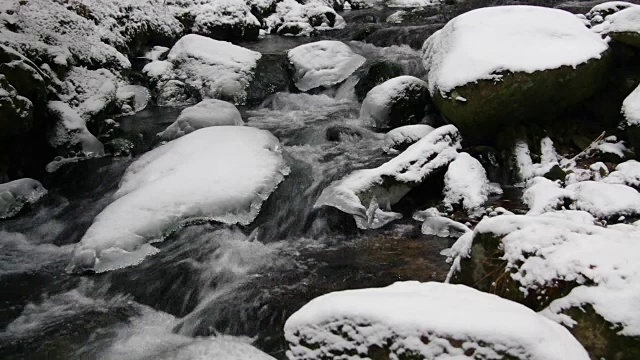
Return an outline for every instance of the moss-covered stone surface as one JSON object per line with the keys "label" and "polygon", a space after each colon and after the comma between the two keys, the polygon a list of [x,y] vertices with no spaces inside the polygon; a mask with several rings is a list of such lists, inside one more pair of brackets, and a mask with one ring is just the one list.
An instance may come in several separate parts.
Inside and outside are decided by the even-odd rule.
{"label": "moss-covered stone surface", "polygon": [[636,32],[616,32],[607,34],[614,40],[628,45],[640,49],[640,33]]}
{"label": "moss-covered stone surface", "polygon": [[563,66],[559,68],[531,73],[519,72],[503,72],[499,81],[483,80],[461,86],[444,95],[436,91],[433,99],[436,105],[447,119],[458,127],[466,140],[474,143],[495,142],[497,134],[503,130],[523,122],[541,122],[557,117],[571,109],[584,100],[595,94],[603,85],[612,61],[609,51],[599,59],[594,59],[576,67]]}

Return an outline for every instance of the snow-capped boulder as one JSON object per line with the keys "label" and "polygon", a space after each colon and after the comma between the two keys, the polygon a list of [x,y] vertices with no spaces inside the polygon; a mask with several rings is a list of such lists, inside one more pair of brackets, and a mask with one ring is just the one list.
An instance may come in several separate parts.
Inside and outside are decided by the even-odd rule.
{"label": "snow-capped boulder", "polygon": [[614,40],[640,49],[640,6],[631,4],[628,7],[605,17],[603,23],[593,27],[593,31],[609,36]]}
{"label": "snow-capped boulder", "polygon": [[25,205],[35,203],[45,195],[47,194],[47,190],[43,187],[41,183],[36,180],[28,178],[24,178],[5,183],[0,185],[0,219],[9,218],[16,215]]}
{"label": "snow-capped boulder", "polygon": [[618,184],[623,184],[635,188],[636,190],[640,190],[640,162],[633,160],[629,160],[616,166],[615,171],[611,172],[603,181],[607,183]]}
{"label": "snow-capped boulder", "polygon": [[476,227],[474,231],[461,237],[452,248],[454,257],[451,275],[453,280],[524,304],[567,327],[585,347],[593,358],[634,359],[640,354],[640,315],[635,304],[640,294],[640,269],[638,265],[636,250],[640,250],[640,224],[611,226],[607,228],[595,225],[593,216],[581,211],[566,211],[535,216],[525,215],[506,215],[483,219]]}
{"label": "snow-capped boulder", "polygon": [[33,103],[28,99],[19,95],[15,88],[9,83],[5,75],[0,74],[0,112],[2,115],[0,118],[0,132],[3,135],[13,135],[25,133],[31,129],[33,121]]}
{"label": "snow-capped boulder", "polygon": [[327,294],[314,299],[291,316],[285,324],[285,338],[289,346],[287,353],[289,359],[321,360],[340,358],[399,358],[443,360],[448,359],[481,359],[485,358],[555,360],[565,359],[586,360],[590,358],[580,343],[563,327],[523,306],[492,294],[484,293],[465,286],[431,282],[425,283],[411,281],[396,283],[387,287],[340,291]]}
{"label": "snow-capped boulder", "polygon": [[417,124],[413,125],[406,125],[393,129],[385,134],[385,151],[391,153],[396,153],[404,150],[409,146],[420,140],[434,130],[434,128],[428,125],[422,124]]}
{"label": "snow-capped boulder", "polygon": [[344,81],[355,71],[365,63],[366,59],[362,56],[357,54],[347,45],[339,41],[325,40],[299,46],[288,51],[288,57],[294,68],[294,79],[296,87],[302,91],[308,91],[316,88],[323,87],[327,88],[338,84]]}
{"label": "snow-capped boulder", "polygon": [[228,42],[216,40],[194,34],[190,34],[183,37],[174,45],[167,57],[167,61],[155,61],[146,65],[143,71],[150,79],[157,89],[161,89],[169,80],[179,80],[199,91],[201,98],[213,98],[231,101],[237,104],[241,104],[245,102],[247,96],[246,92],[261,54],[232,44]]}
{"label": "snow-capped boulder", "polygon": [[486,202],[491,194],[501,194],[503,190],[497,185],[489,182],[485,169],[479,161],[467,153],[464,152],[459,154],[454,161],[449,164],[444,180],[445,186],[443,191],[444,197],[444,205],[450,209],[462,205],[462,208],[469,211],[478,208]]}
{"label": "snow-capped boulder", "polygon": [[184,24],[191,24],[189,32],[215,39],[228,41],[237,40],[257,40],[261,24],[259,20],[252,14],[251,8],[246,1],[240,0],[220,0],[212,1],[190,0],[169,0],[165,3],[174,11],[175,16]]}
{"label": "snow-capped boulder", "polygon": [[405,125],[409,125],[419,123],[425,115],[425,109],[429,101],[429,94],[427,83],[417,78],[410,76],[400,76],[386,81],[370,90],[363,101],[360,113],[360,117],[363,122],[371,126],[381,128],[394,128]]}
{"label": "snow-capped boulder", "polygon": [[362,229],[378,229],[403,215],[391,211],[391,207],[401,199],[414,187],[419,185],[435,172],[444,168],[457,157],[457,151],[461,146],[461,138],[455,126],[448,125],[436,129],[408,148],[398,156],[377,168],[358,170],[343,178],[330,184],[321,194],[314,205],[315,209],[325,206],[334,207],[353,216],[358,227]]}
{"label": "snow-capped boulder", "polygon": [[6,79],[15,89],[19,95],[29,99],[38,110],[42,110],[46,104],[48,78],[39,67],[27,58],[12,48],[0,45],[0,74],[4,75]]}
{"label": "snow-capped boulder", "polygon": [[622,112],[625,118],[625,119],[622,125],[626,129],[631,145],[636,151],[636,153],[640,154],[640,85],[623,101]]}
{"label": "snow-capped boulder", "polygon": [[280,145],[277,139],[267,131],[241,126],[218,126],[198,130],[150,151],[131,164],[125,173],[115,194],[115,201],[109,205],[98,215],[77,246],[69,270],[76,272],[91,271],[102,272],[139,263],[145,257],[159,251],[149,243],[161,240],[169,234],[193,221],[217,221],[222,223],[247,225],[252,222],[260,210],[261,205],[283,179],[288,168],[280,153]]}
{"label": "snow-capped boulder", "polygon": [[593,26],[603,23],[605,18],[608,16],[625,9],[636,5],[629,2],[621,1],[609,1],[607,2],[600,3],[590,9],[585,15],[586,19],[589,20],[590,24]]}
{"label": "snow-capped boulder", "polygon": [[628,186],[621,184],[613,184],[595,181],[585,181],[566,186],[566,190],[572,193],[574,201],[571,206],[572,209],[583,210],[588,212],[597,218],[608,219],[616,219],[622,216],[636,216],[640,215],[640,193],[636,190]]}
{"label": "snow-capped boulder", "polygon": [[317,31],[337,29],[341,29],[345,27],[346,23],[342,17],[336,13],[334,9],[326,4],[323,0],[308,0],[301,3],[294,0],[282,0],[276,4],[275,13],[267,17],[265,21],[268,30],[281,35],[296,36],[308,36]]}
{"label": "snow-capped boulder", "polygon": [[49,144],[66,156],[74,152],[81,152],[88,156],[100,156],[104,155],[104,148],[102,143],[87,129],[85,120],[73,109],[63,102],[59,101],[50,101],[47,106],[50,114],[55,120],[55,124],[49,134]]}
{"label": "snow-capped boulder", "polygon": [[363,101],[368,92],[376,86],[390,79],[403,75],[403,68],[397,64],[392,62],[381,60],[373,62],[369,62],[364,65],[355,74],[359,78],[354,90],[359,101]]}
{"label": "snow-capped boulder", "polygon": [[176,139],[199,129],[212,126],[232,126],[244,124],[240,113],[236,107],[232,104],[224,101],[213,99],[206,99],[199,103],[182,111],[177,120],[157,136],[162,140],[169,141]]}
{"label": "snow-capped boulder", "polygon": [[445,27],[434,34],[423,45],[423,63],[428,72],[429,90],[436,105],[447,118],[460,129],[466,140],[475,141],[493,139],[500,130],[521,120],[533,121],[554,116],[594,94],[602,84],[609,62],[607,41],[585,27],[582,21],[572,14],[562,10],[530,6],[500,6],[473,10],[451,20]]}

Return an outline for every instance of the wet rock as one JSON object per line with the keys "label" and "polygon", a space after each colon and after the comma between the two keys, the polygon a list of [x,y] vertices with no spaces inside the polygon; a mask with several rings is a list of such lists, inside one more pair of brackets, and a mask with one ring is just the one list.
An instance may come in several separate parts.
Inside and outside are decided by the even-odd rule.
{"label": "wet rock", "polygon": [[159,89],[157,97],[157,105],[163,107],[176,107],[190,105],[197,103],[200,98],[197,90],[178,80],[169,80]]}
{"label": "wet rock", "polygon": [[444,23],[439,24],[412,26],[403,26],[383,28],[369,34],[361,40],[379,47],[387,47],[396,45],[407,45],[414,49],[420,49],[426,40],[433,34],[444,26]]}
{"label": "wet rock", "polygon": [[268,96],[277,92],[286,91],[293,87],[293,83],[290,73],[290,65],[286,54],[264,54],[257,62],[253,77],[251,79],[248,87],[246,90],[247,95],[246,100],[246,104],[258,104],[265,100]]}
{"label": "wet rock", "polygon": [[341,125],[334,125],[326,128],[326,140],[331,141],[340,142],[348,140],[360,139],[364,137],[363,130],[359,128]]}
{"label": "wet rock", "polygon": [[403,75],[403,68],[394,63],[382,60],[371,63],[365,64],[365,66],[357,71],[356,75],[359,79],[355,87],[355,92],[358,99],[360,101],[364,100],[368,92],[376,86],[390,79]]}
{"label": "wet rock", "polygon": [[22,208],[28,204],[33,204],[45,195],[47,194],[47,190],[43,187],[41,183],[36,180],[28,178],[16,180],[11,182],[0,184],[0,219],[4,219],[12,217],[19,213]]}
{"label": "wet rock", "polygon": [[363,102],[360,114],[360,118],[366,124],[378,128],[395,128],[401,126],[415,124],[419,123],[425,115],[425,111],[426,107],[429,102],[429,91],[426,82],[417,78],[410,76],[400,76],[391,79],[375,87],[368,92]]}
{"label": "wet rock", "polygon": [[3,74],[8,82],[14,87],[18,94],[27,98],[31,101],[36,108],[42,109],[46,103],[47,93],[47,81],[48,77],[31,61],[13,49],[5,46],[0,45],[0,74]]}
{"label": "wet rock", "polygon": [[23,134],[31,130],[33,122],[33,105],[31,101],[25,97],[19,95],[15,88],[10,84],[5,76],[0,74],[0,112],[2,115],[0,118],[0,132],[3,135],[12,135]]}

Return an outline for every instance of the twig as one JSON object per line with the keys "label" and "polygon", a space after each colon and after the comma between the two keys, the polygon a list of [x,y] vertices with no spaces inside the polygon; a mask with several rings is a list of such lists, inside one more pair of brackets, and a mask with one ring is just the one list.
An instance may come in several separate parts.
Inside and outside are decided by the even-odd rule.
{"label": "twig", "polygon": [[574,161],[580,157],[586,154],[592,147],[603,139],[606,133],[604,130],[593,142],[582,151],[572,158],[571,157],[570,161]]}

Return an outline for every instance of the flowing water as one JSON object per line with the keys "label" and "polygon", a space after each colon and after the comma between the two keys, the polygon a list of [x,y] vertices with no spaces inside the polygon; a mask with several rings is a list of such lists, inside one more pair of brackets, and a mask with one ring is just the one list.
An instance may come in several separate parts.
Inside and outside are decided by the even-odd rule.
{"label": "flowing water", "polygon": [[[353,97],[354,78],[338,89],[318,95],[282,93],[275,94],[258,107],[241,109],[247,125],[269,130],[280,139],[291,173],[265,203],[260,214],[253,224],[246,227],[199,224],[184,228],[158,245],[161,251],[137,266],[92,276],[73,276],[64,272],[73,248],[99,212],[110,203],[120,178],[133,157],[109,157],[66,164],[43,181],[50,192],[42,201],[13,219],[0,222],[0,280],[3,290],[0,296],[0,358],[13,359],[189,359],[215,348],[221,358],[239,342],[247,342],[278,358],[285,358],[285,346],[282,328],[287,318],[308,301],[321,294],[344,289],[384,286],[400,280],[443,281],[448,268],[439,252],[450,245],[450,240],[420,234],[420,225],[407,212],[404,219],[377,231],[359,231],[351,218],[333,209],[313,209],[314,201],[328,184],[356,169],[376,167],[391,158],[383,152],[383,136],[360,125],[358,118],[360,105]],[[134,116],[121,119],[121,127],[136,146],[135,156],[155,146],[154,135],[176,119],[179,109],[150,108]],[[406,68],[407,73],[420,75],[419,59],[416,52],[406,47],[383,49],[360,43],[351,43],[355,50],[371,59],[392,58]],[[265,51],[274,50],[266,43]],[[295,40],[285,45],[295,46]]]}

